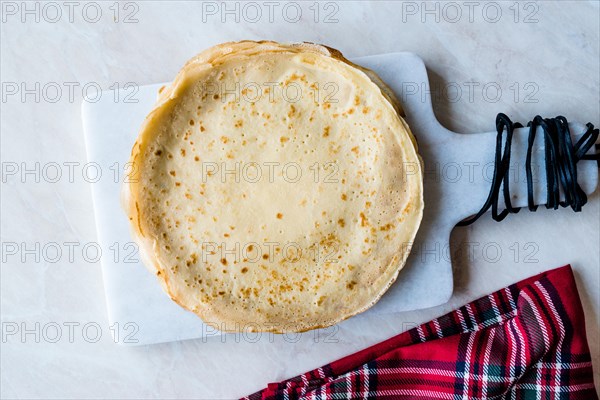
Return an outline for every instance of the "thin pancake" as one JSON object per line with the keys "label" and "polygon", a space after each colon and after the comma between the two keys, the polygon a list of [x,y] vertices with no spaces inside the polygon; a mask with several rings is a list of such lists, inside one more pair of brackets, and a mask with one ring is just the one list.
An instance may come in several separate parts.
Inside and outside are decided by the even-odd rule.
{"label": "thin pancake", "polygon": [[422,217],[423,206],[421,165],[414,139],[392,94],[375,74],[348,62],[335,50],[314,44],[286,45],[275,42],[244,42],[219,44],[188,61],[171,85],[161,91],[157,105],[147,118],[131,153],[132,171],[124,188],[124,204],[143,258],[174,301],[224,331],[245,330],[279,332],[296,332],[334,324],[373,306],[395,280],[406,259]]}

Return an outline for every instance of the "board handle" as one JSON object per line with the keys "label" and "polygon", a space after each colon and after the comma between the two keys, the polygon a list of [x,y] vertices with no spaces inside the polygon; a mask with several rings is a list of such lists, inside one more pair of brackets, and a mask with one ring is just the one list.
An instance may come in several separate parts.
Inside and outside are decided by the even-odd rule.
{"label": "board handle", "polygon": [[[488,200],[494,177],[497,136],[498,132],[490,132],[475,134],[461,134],[449,131],[450,136],[441,149],[436,150],[440,165],[432,166],[424,165],[424,180],[432,179],[445,180],[446,185],[441,185],[446,193],[440,193],[445,204],[450,204],[448,212],[452,214],[456,223],[478,214]],[[510,158],[507,168],[509,183],[510,202],[513,208],[528,207],[528,188],[526,163],[530,132],[530,127],[513,129]],[[536,138],[531,149],[532,191],[534,206],[545,205],[547,201],[546,154],[543,129],[538,126],[536,130]],[[576,177],[582,191],[587,195],[593,194],[598,185],[598,163],[590,160],[582,160],[576,164]],[[588,129],[585,125],[576,122],[568,124],[572,142],[577,143],[584,135]],[[502,190],[500,189],[498,205],[499,210],[505,209]],[[565,193],[563,187],[559,185],[559,200],[565,202]]]}
{"label": "board handle", "polygon": [[[546,181],[546,208],[570,207],[578,213],[587,202],[587,195],[578,184],[577,169],[578,162],[586,159],[600,161],[600,154],[586,154],[595,143],[599,135],[599,130],[594,128],[592,124],[588,123],[584,132],[579,140],[573,141],[567,120],[561,116],[549,119],[545,119],[538,115],[527,124],[529,130],[525,164],[527,188],[528,207],[529,211],[536,211],[538,207],[535,203],[533,189],[534,185],[533,178],[532,151],[538,130],[542,131],[540,136],[544,143],[544,169]],[[487,199],[477,214],[459,222],[458,226],[466,226],[473,223],[491,208],[493,219],[498,222],[502,220],[511,213],[518,213],[522,207],[514,207],[511,200],[510,185],[510,167],[513,130],[524,126],[519,123],[513,123],[508,116],[500,112],[496,119],[496,128],[497,132],[494,162],[494,171],[490,188]],[[504,208],[499,212],[499,203],[502,198]]]}

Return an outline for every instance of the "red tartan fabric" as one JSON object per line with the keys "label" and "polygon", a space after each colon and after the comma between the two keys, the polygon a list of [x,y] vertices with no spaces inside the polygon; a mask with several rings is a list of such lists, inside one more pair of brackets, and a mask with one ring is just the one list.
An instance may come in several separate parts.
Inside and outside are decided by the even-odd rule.
{"label": "red tartan fabric", "polygon": [[472,302],[448,314],[347,357],[280,383],[269,384],[267,388],[244,398],[248,400],[295,399],[548,399],[598,399],[594,385],[590,353],[587,343],[583,311],[571,269],[568,265],[527,279]]}

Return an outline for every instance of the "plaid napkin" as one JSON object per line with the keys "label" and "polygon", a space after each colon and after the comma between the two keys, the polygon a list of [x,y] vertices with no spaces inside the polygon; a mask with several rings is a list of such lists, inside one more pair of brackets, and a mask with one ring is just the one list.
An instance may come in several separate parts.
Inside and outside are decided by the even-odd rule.
{"label": "plaid napkin", "polygon": [[594,385],[591,361],[586,335],[583,312],[570,265],[535,276],[479,299],[439,318],[347,357],[280,383],[269,384],[267,388],[244,398],[249,400],[268,399],[460,399],[598,399]]}

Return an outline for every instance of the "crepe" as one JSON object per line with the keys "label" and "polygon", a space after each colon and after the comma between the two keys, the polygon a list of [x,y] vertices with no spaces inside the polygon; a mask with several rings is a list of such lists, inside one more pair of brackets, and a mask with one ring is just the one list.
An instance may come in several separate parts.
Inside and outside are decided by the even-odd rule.
{"label": "crepe", "polygon": [[332,325],[372,307],[391,285],[404,264],[421,221],[423,209],[422,167],[415,140],[392,93],[373,72],[352,64],[337,51],[321,45],[247,41],[217,45],[188,61],[170,86],[161,89],[157,103],[144,122],[131,154],[131,172],[123,188],[123,202],[143,260],[175,302],[198,315],[204,322],[224,331],[298,332]]}

